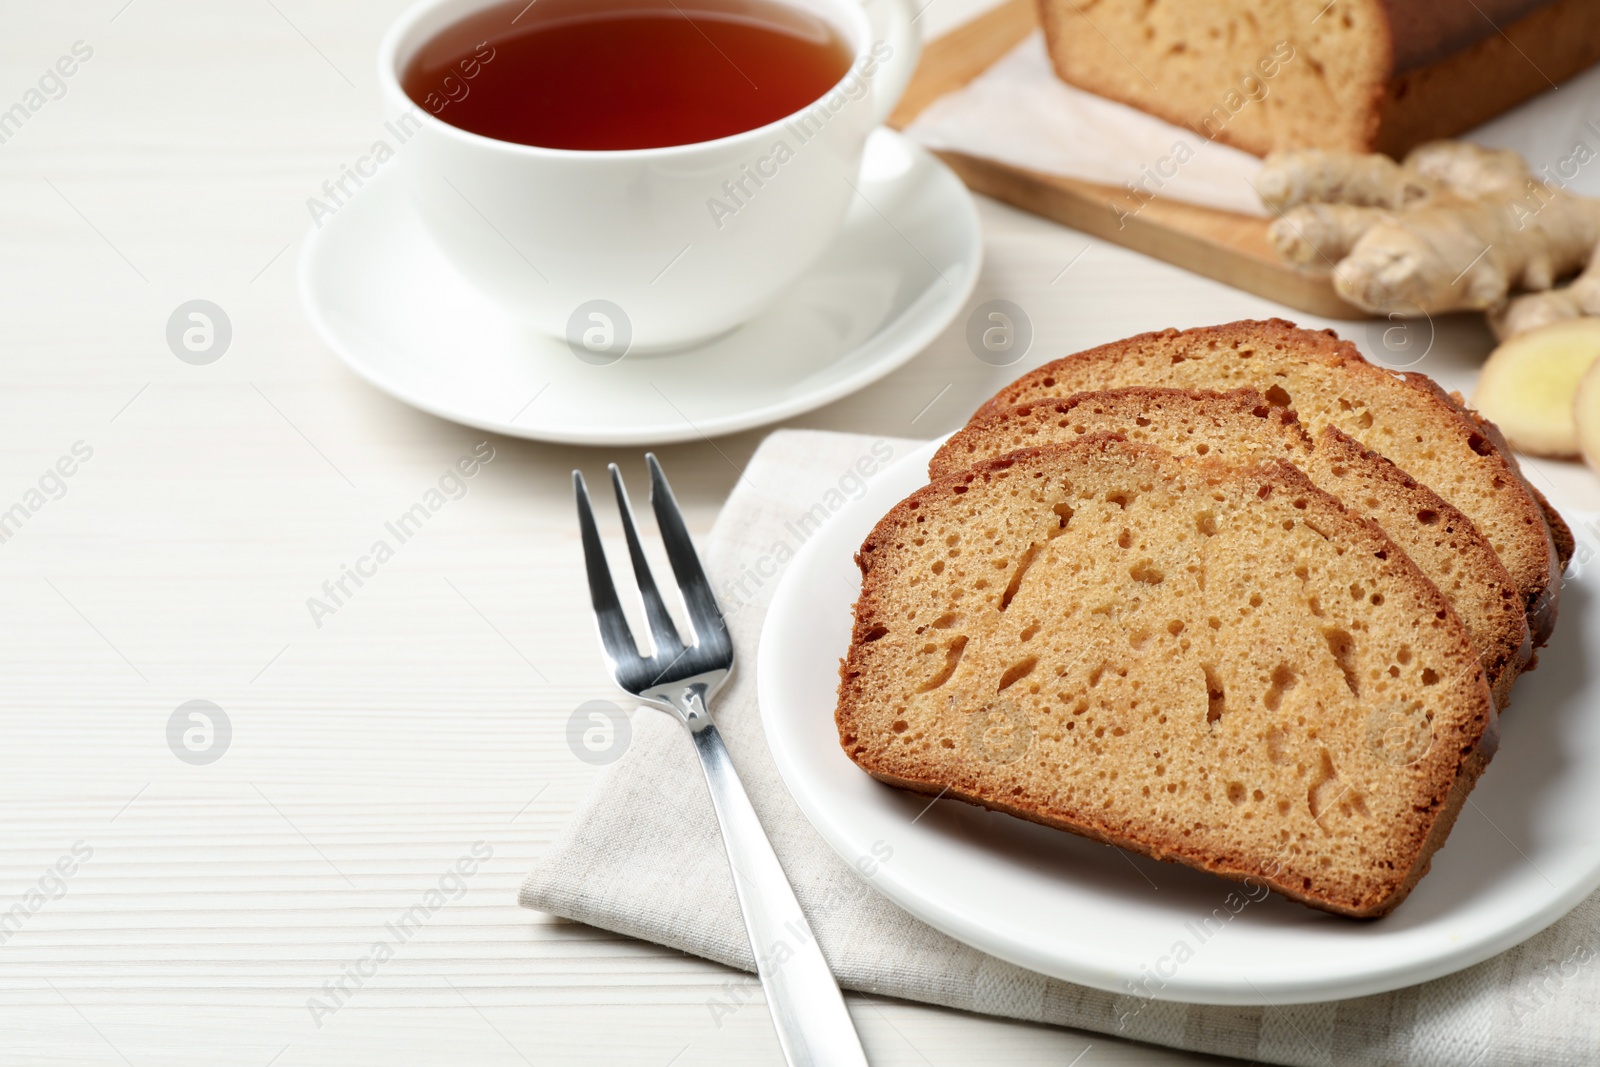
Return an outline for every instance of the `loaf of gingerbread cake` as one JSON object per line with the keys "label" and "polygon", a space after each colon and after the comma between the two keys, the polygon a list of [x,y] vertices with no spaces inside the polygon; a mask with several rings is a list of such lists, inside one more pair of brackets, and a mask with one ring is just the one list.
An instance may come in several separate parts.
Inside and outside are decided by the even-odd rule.
{"label": "loaf of gingerbread cake", "polygon": [[1258,155],[1285,149],[1309,147],[1400,155],[1419,144],[1472,128],[1600,60],[1600,2],[1581,0],[1039,0],[1041,20],[1054,69],[1064,81]]}

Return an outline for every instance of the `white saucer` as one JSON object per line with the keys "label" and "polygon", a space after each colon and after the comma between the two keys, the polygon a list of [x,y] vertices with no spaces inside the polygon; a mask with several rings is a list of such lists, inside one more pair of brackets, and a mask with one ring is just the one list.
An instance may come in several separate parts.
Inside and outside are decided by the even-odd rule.
{"label": "white saucer", "polygon": [[412,209],[396,174],[384,171],[307,240],[300,262],[301,297],[312,324],[338,356],[369,383],[408,404],[446,419],[506,435],[564,443],[622,445],[663,443],[735,432],[802,413],[858,390],[907,362],[933,340],[963,308],[979,274],[983,247],[975,207],[961,182],[930,153],[892,131],[878,130],[870,137],[859,188],[838,241],[778,302],[756,319],[704,345],[668,354],[635,355],[602,367],[579,360],[563,341],[542,335],[471,287],[438,250]]}
{"label": "white saucer", "polygon": [[[851,556],[885,511],[927,481],[926,464],[939,442],[931,442],[870,481],[868,490],[820,528],[791,562],[769,610],[758,649],[758,686],[763,725],[785,784],[820,835],[849,863],[892,849],[892,858],[875,864],[870,885],[917,917],[958,940],[1033,971],[1120,994],[1142,980],[1142,994],[1126,996],[1117,1011],[1136,1015],[1145,999],[1248,1005],[1325,1001],[1372,994],[1432,979],[1471,966],[1526,939],[1564,915],[1600,884],[1600,673],[1600,562],[1570,572],[1563,586],[1559,625],[1536,670],[1518,681],[1502,723],[1502,743],[1428,874],[1396,912],[1378,921],[1359,922],[1324,914],[1274,896],[1237,909],[1224,903],[1236,884],[955,801],[935,802],[876,782],[854,765],[840,748],[833,716],[840,658],[847,650],[860,574]],[[1590,516],[1552,501],[1575,526]]]}

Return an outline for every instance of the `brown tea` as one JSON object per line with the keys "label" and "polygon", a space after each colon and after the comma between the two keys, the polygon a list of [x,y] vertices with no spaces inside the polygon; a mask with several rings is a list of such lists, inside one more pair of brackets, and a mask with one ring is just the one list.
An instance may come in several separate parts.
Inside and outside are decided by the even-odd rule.
{"label": "brown tea", "polygon": [[444,29],[421,47],[402,74],[402,86],[413,101],[445,122],[483,136],[528,145],[562,149],[613,150],[665,147],[711,140],[763,126],[802,109],[825,95],[848,71],[852,51],[839,33],[822,19],[799,8],[767,0],[629,0],[624,7],[599,3],[563,4],[558,0],[514,0],[481,10]]}

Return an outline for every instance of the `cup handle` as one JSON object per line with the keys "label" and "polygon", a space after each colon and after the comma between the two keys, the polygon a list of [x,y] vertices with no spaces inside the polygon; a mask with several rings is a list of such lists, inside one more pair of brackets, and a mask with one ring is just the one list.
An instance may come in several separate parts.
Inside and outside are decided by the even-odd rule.
{"label": "cup handle", "polygon": [[916,20],[921,13],[916,6],[916,0],[863,0],[873,31],[873,55],[878,58],[886,46],[889,54],[879,59],[878,68],[873,78],[872,95],[875,125],[883,125],[902,97],[915,71],[921,50],[921,39]]}

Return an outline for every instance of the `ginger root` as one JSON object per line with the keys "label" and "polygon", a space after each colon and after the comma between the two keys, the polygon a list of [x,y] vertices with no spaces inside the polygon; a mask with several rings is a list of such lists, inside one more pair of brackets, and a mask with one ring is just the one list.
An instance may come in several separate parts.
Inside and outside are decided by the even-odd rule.
{"label": "ginger root", "polygon": [[1600,240],[1600,201],[1572,194],[1534,177],[1517,154],[1459,142],[1439,142],[1418,147],[1399,165],[1383,156],[1312,150],[1274,154],[1266,160],[1258,185],[1265,203],[1282,211],[1268,233],[1275,250],[1293,263],[1330,269],[1336,291],[1348,301],[1371,312],[1411,316],[1463,309],[1498,309],[1516,290],[1548,291],[1559,279],[1585,267]]}
{"label": "ginger root", "polygon": [[1503,341],[1553,323],[1581,317],[1600,316],[1600,245],[1591,254],[1588,265],[1569,285],[1540,292],[1520,295],[1489,311],[1488,321],[1497,339]]}
{"label": "ginger root", "polygon": [[1315,150],[1298,150],[1271,155],[1259,176],[1256,188],[1264,203],[1277,210],[1284,211],[1302,204],[1314,203],[1398,208],[1425,199],[1437,191],[1437,183],[1381,154],[1361,154]]}
{"label": "ginger root", "polygon": [[1442,187],[1460,196],[1476,199],[1499,195],[1517,195],[1524,191],[1532,176],[1521,156],[1514,151],[1487,149],[1469,142],[1440,141],[1421,145],[1407,156],[1404,167],[1438,183]]}
{"label": "ginger root", "polygon": [[1384,208],[1345,203],[1314,202],[1297,206],[1274,223],[1269,236],[1280,255],[1302,268],[1331,267],[1344,257],[1364,234],[1380,222],[1390,221],[1396,217],[1394,212]]}

